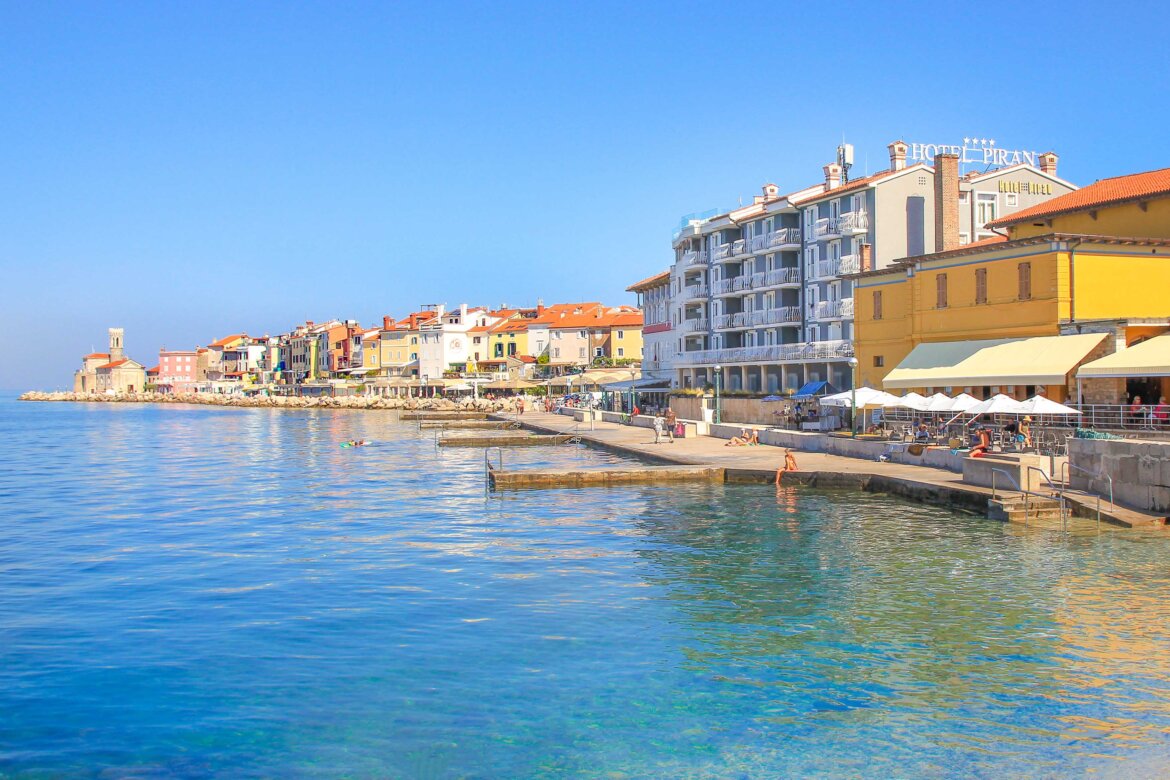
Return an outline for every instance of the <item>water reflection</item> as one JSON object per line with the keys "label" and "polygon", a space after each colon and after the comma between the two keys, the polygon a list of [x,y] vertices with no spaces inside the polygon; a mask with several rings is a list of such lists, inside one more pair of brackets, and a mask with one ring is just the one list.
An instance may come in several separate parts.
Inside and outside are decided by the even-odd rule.
{"label": "water reflection", "polygon": [[[2,407],[0,433],[13,445],[0,453],[0,627],[0,766],[16,774],[83,775],[102,765],[111,775],[624,776],[631,777],[922,776],[1076,775],[1158,763],[1166,734],[1166,537],[1125,533],[1069,534],[1023,529],[876,496],[771,486],[671,486],[484,494],[482,451],[435,449],[433,435],[385,414],[47,404]],[[571,447],[509,450],[508,464],[575,467],[624,462],[612,454]],[[356,451],[336,446],[351,437],[379,443]]]}

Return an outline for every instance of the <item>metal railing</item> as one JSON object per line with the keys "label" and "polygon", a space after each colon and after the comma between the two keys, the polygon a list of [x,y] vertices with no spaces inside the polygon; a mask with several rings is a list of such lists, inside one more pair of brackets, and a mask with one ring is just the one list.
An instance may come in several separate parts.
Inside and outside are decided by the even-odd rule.
{"label": "metal railing", "polygon": [[676,354],[678,363],[692,365],[711,365],[722,363],[768,362],[786,361],[797,362],[819,360],[844,360],[854,355],[853,342],[844,340],[836,340],[764,346],[685,351]]}
{"label": "metal railing", "polygon": [[720,244],[711,248],[709,253],[711,261],[714,262],[726,259],[727,257],[731,256],[732,244]]}
{"label": "metal railing", "polygon": [[768,234],[768,247],[773,248],[784,245],[799,245],[801,242],[800,228],[780,228]]}
{"label": "metal railing", "polygon": [[1086,428],[1133,432],[1139,434],[1143,432],[1170,434],[1170,407],[1164,407],[1158,404],[1144,404],[1135,409],[1132,404],[1084,404],[1076,406],[1082,413],[1076,424]]}
{"label": "metal railing", "polygon": [[[1024,508],[1025,512],[1024,525],[1028,527],[1030,516],[1030,505],[1027,497],[1032,496],[1042,499],[1050,500],[1051,496],[1046,496],[1022,488],[1007,470],[992,468],[992,500],[999,500],[998,496],[996,474],[1004,476],[1017,492],[1024,496]],[[1028,472],[1034,469],[1038,471],[1048,479],[1049,485],[1053,484],[1040,467],[1028,466]],[[1062,521],[1062,528],[1064,521],[1064,504],[1063,497],[1060,497],[1060,514]]]}
{"label": "metal railing", "polygon": [[837,219],[837,228],[836,232],[845,233],[850,233],[867,232],[869,228],[868,214],[864,211],[842,213]]}
{"label": "metal railing", "polygon": [[709,297],[708,288],[704,285],[689,285],[684,288],[684,297],[688,300]]}
{"label": "metal railing", "polygon": [[[1070,469],[1076,470],[1089,475],[1092,479],[1103,478],[1109,483],[1109,500],[1111,512],[1115,509],[1113,485],[1113,478],[1103,471],[1094,472],[1066,461],[1061,464],[1061,479],[1064,489],[1070,488]],[[1097,526],[1099,530],[1101,517],[1101,495],[1095,491],[1091,491],[1097,500],[1096,510],[1097,516]],[[1088,487],[1092,487],[1091,481]]]}

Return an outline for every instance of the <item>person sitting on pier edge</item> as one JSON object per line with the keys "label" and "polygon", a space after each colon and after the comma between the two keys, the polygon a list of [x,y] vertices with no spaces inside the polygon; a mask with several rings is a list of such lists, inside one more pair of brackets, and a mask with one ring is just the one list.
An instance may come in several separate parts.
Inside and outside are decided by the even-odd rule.
{"label": "person sitting on pier edge", "polygon": [[791,471],[798,471],[797,463],[791,449],[786,449],[784,463],[782,467],[777,470],[775,478],[775,484],[780,485],[784,473]]}

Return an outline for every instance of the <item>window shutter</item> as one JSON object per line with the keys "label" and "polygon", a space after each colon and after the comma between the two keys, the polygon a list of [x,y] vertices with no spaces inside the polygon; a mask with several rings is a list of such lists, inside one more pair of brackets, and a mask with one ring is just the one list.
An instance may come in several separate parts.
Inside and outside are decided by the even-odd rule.
{"label": "window shutter", "polygon": [[1031,298],[1031,266],[1030,262],[1024,262],[1019,264],[1019,299],[1023,300],[1027,300]]}
{"label": "window shutter", "polygon": [[883,316],[882,307],[882,291],[874,291],[873,296],[873,320],[881,320]]}
{"label": "window shutter", "polygon": [[947,299],[947,275],[945,274],[939,274],[936,278],[937,297],[936,308],[946,308],[948,304]]}

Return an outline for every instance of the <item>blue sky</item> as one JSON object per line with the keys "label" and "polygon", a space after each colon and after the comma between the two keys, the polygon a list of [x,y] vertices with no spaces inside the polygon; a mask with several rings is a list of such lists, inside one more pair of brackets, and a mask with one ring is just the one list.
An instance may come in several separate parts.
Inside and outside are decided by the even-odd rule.
{"label": "blue sky", "polygon": [[676,3],[48,3],[0,4],[0,214],[3,346],[0,388],[66,388],[82,353],[104,346],[107,326],[123,326],[130,355],[152,366],[160,345],[186,349],[235,331],[280,333],[302,320],[349,316],[368,324],[428,302],[529,304],[579,299],[632,303],[626,285],[667,267],[671,232],[682,214],[749,200],[767,180],[789,191],[817,182],[843,136],[857,147],[857,172],[886,168],[886,144],[894,138],[952,144],[971,134],[996,138],[1000,146],[1059,152],[1061,176],[1077,183],[1164,166],[1169,60],[1162,39],[1170,14],[1162,4],[1026,4]]}

